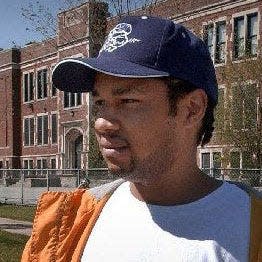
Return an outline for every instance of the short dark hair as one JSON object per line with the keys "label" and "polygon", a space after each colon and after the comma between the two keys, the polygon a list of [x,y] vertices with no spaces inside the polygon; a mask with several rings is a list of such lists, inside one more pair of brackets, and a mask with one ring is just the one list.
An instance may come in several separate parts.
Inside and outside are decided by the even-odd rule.
{"label": "short dark hair", "polygon": [[[199,88],[188,82],[187,81],[174,79],[173,77],[168,77],[163,79],[167,85],[168,91],[168,96],[170,108],[170,114],[175,115],[176,113],[178,100],[193,91]],[[202,121],[202,125],[198,132],[197,137],[197,145],[199,145],[203,146],[209,142],[211,140],[214,128],[214,115],[215,103],[209,98],[208,97],[208,102],[205,114]]]}

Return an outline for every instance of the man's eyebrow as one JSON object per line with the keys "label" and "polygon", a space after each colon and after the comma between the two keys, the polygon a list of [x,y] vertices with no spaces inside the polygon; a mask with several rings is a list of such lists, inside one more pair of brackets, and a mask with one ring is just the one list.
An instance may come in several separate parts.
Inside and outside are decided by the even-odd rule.
{"label": "man's eyebrow", "polygon": [[139,86],[128,86],[126,87],[115,87],[117,88],[113,89],[112,94],[113,96],[129,94],[132,93],[136,93],[143,94],[145,93],[145,89]]}
{"label": "man's eyebrow", "polygon": [[[126,95],[124,94],[136,93],[143,94],[147,91],[145,89],[139,86],[129,86],[125,87],[117,87],[113,89],[112,94],[113,96]],[[94,97],[98,97],[99,95],[98,91],[96,90],[92,90],[92,96]]]}

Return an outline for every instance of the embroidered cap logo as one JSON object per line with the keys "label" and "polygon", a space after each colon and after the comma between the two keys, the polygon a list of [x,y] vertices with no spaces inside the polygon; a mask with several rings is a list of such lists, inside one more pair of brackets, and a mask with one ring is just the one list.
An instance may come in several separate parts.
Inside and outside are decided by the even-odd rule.
{"label": "embroidered cap logo", "polygon": [[127,44],[128,43],[133,43],[141,41],[141,40],[134,38],[130,38],[129,40],[128,36],[132,31],[132,26],[131,24],[123,23],[119,23],[115,28],[111,30],[106,40],[99,53],[100,53],[103,51],[112,52],[118,48],[123,46]]}

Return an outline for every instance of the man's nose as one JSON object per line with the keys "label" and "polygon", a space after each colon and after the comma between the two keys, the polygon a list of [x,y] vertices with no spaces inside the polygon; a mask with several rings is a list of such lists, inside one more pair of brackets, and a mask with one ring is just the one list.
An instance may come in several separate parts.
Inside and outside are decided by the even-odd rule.
{"label": "man's nose", "polygon": [[112,119],[108,119],[100,117],[101,118],[96,119],[95,124],[95,128],[96,132],[101,133],[99,134],[113,133],[119,130],[120,128],[120,126],[119,121]]}

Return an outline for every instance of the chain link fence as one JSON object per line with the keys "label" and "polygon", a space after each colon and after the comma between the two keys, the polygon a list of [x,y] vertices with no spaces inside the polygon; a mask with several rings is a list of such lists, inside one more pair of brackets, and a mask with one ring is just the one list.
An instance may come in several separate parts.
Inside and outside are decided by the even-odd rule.
{"label": "chain link fence", "polygon": [[87,170],[75,169],[0,169],[0,203],[35,204],[41,194],[46,191],[71,191],[76,189],[81,183],[88,187],[93,187],[110,182],[114,179],[109,174],[107,168],[101,168],[99,169],[91,169]]}
{"label": "chain link fence", "polygon": [[[36,204],[37,200],[42,193],[46,191],[71,191],[76,189],[81,184],[91,188],[115,180],[110,175],[107,168],[102,168],[98,169],[91,169],[87,170],[73,169],[0,169],[0,203],[32,204]],[[224,180],[239,181],[247,184],[260,190],[262,189],[262,169],[242,169],[232,168],[228,169],[222,168],[210,168],[202,170],[209,175],[218,179]]]}
{"label": "chain link fence", "polygon": [[258,188],[262,187],[262,169],[249,169],[229,168],[208,168],[206,169],[202,169],[202,171],[211,176],[218,179],[242,182],[248,185],[253,187]]}

